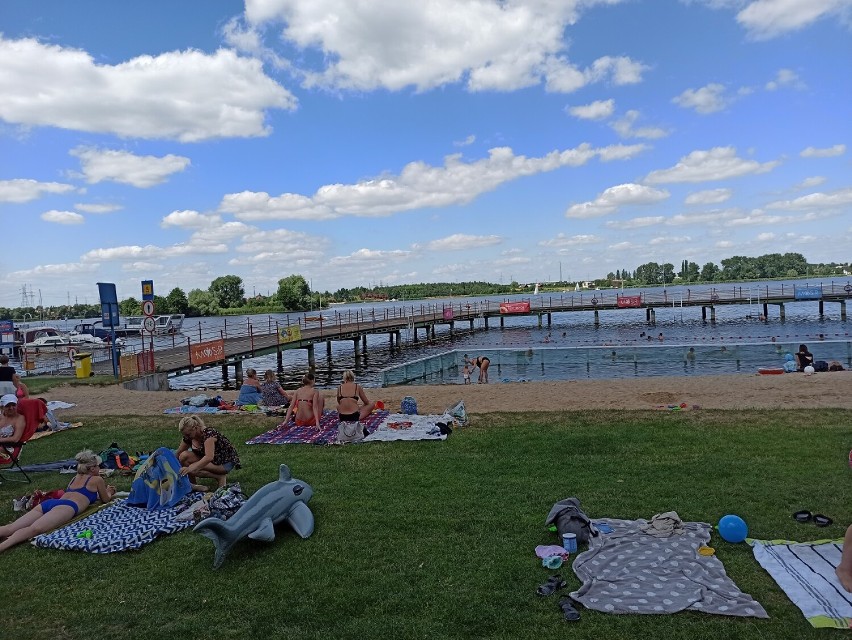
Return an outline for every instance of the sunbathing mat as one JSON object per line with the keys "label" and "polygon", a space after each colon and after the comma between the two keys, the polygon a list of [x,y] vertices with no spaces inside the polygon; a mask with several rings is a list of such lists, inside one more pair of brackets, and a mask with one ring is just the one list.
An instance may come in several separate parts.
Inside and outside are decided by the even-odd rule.
{"label": "sunbathing mat", "polygon": [[444,440],[448,437],[441,433],[437,423],[441,422],[452,424],[452,416],[446,415],[421,415],[389,414],[376,430],[362,440],[362,442],[389,441],[395,441],[399,440],[408,441],[437,439]]}
{"label": "sunbathing mat", "polygon": [[[176,532],[193,526],[193,521],[181,522],[176,519],[177,511],[169,508],[153,510],[127,505],[125,500],[115,500],[112,504],[108,505],[89,516],[49,533],[37,536],[32,542],[36,547],[66,550],[76,550],[99,554],[139,549],[159,536]],[[92,533],[91,537],[76,537],[81,533],[88,530]]]}
{"label": "sunbathing mat", "polygon": [[34,440],[49,436],[59,432],[83,426],[83,422],[77,422],[73,423],[58,423],[63,426],[57,429],[46,429],[42,431],[37,431],[31,436],[30,440]]}
{"label": "sunbathing mat", "polygon": [[814,628],[830,628],[849,629],[852,624],[852,595],[841,586],[835,572],[840,562],[843,541],[822,541],[799,543],[784,541],[769,541],[755,540],[753,551],[756,560],[773,578],[789,598],[802,612]]}
{"label": "sunbathing mat", "polygon": [[[273,429],[257,436],[246,442],[247,445],[260,444],[287,444],[300,443],[326,445],[334,443],[337,437],[339,420],[337,411],[328,411],[323,414],[320,423],[320,430],[316,431],[312,426],[297,426],[292,420],[288,423],[282,423]],[[362,423],[367,429],[368,433],[374,432],[388,415],[388,411],[375,411]]]}
{"label": "sunbathing mat", "polygon": [[198,407],[190,405],[182,405],[178,407],[168,408],[163,411],[164,414],[248,414],[266,414],[266,408],[261,407],[252,410],[239,408],[229,409],[221,409],[217,407],[204,406]]}
{"label": "sunbathing mat", "polygon": [[634,614],[668,614],[686,610],[734,616],[768,617],[763,607],[750,596],[741,592],[734,582],[726,575],[723,563],[714,556],[700,556],[696,549],[710,541],[710,524],[684,521],[684,533],[666,538],[658,538],[640,531],[640,525],[647,524],[645,520],[604,519],[599,521],[611,526],[614,531],[591,538],[588,550],[578,555],[572,567],[584,584],[570,596],[590,609],[607,613]]}

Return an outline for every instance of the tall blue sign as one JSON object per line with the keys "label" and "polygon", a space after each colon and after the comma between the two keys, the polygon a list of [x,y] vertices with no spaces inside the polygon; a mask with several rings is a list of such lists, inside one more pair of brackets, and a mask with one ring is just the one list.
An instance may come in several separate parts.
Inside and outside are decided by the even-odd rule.
{"label": "tall blue sign", "polygon": [[118,304],[115,283],[97,283],[100,297],[102,312],[102,321],[104,327],[114,327],[119,326],[120,321]]}

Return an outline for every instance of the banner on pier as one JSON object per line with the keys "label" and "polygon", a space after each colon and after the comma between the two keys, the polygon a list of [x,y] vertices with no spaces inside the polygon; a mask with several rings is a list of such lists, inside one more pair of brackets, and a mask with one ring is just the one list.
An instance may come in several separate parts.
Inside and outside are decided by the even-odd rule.
{"label": "banner on pier", "polygon": [[527,300],[526,302],[506,302],[500,303],[499,308],[500,314],[526,313],[530,313],[530,304]]}
{"label": "banner on pier", "polygon": [[617,308],[634,308],[641,307],[642,304],[641,295],[634,296],[617,296]]}
{"label": "banner on pier", "polygon": [[821,287],[806,287],[794,286],[794,299],[799,300],[818,300],[822,298],[822,291]]}
{"label": "banner on pier", "polygon": [[451,307],[446,307],[444,308],[443,309],[443,319],[446,320],[453,320],[454,315],[453,312],[453,308]]}
{"label": "banner on pier", "polygon": [[216,340],[208,341],[192,345],[190,346],[191,358],[191,365],[196,366],[219,361],[224,359],[224,339],[218,339]]}
{"label": "banner on pier", "polygon": [[299,325],[290,325],[290,326],[279,328],[279,343],[285,343],[297,341],[301,340],[301,331]]}

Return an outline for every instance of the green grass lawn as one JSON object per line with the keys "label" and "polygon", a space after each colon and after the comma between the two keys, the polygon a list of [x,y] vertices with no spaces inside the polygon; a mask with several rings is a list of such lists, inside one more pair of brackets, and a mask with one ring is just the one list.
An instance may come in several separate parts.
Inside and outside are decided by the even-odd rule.
{"label": "green grass lawn", "polygon": [[[557,541],[542,525],[552,503],[577,495],[590,517],[649,518],[656,513],[675,509],[684,520],[713,522],[726,513],[740,514],[748,523],[752,537],[804,540],[841,536],[851,520],[846,458],[852,442],[847,410],[797,411],[592,412],[478,415],[470,428],[456,431],[446,442],[392,443],[323,448],[304,445],[238,446],[245,467],[230,477],[250,493],[277,477],[277,465],[287,462],[295,476],[314,486],[315,535],[304,541],[284,526],[273,543],[241,542],[219,570],[212,570],[213,544],[191,530],[166,537],[138,551],[100,556],[19,546],[2,557],[5,599],[0,636],[14,638],[358,638],[689,638],[810,638],[833,633],[814,629],[754,560],[749,546],[724,543],[715,534],[711,543],[734,581],[763,605],[771,617],[767,621],[689,613],[661,616],[617,616],[582,610],[582,621],[566,627],[554,597],[535,596],[535,587],[549,575],[534,555],[534,546]],[[178,444],[177,419],[129,417],[84,419],[85,426],[33,442],[24,452],[27,463],[67,458],[86,446],[99,451],[115,441],[130,452]],[[245,416],[209,419],[237,444],[273,426],[276,420]],[[39,473],[33,485],[0,484],[0,522],[12,520],[11,498],[31,489],[63,487],[69,476]],[[793,522],[791,513],[804,508],[832,516],[836,524],[826,530]],[[563,567],[571,590],[580,585],[569,567]],[[118,479],[119,489],[129,489],[129,479]]]}
{"label": "green grass lawn", "polygon": [[65,385],[109,386],[116,384],[115,378],[111,375],[97,375],[86,378],[76,378],[76,376],[58,376],[43,375],[39,376],[31,376],[23,377],[22,380],[26,385],[30,396],[37,396],[53,388]]}

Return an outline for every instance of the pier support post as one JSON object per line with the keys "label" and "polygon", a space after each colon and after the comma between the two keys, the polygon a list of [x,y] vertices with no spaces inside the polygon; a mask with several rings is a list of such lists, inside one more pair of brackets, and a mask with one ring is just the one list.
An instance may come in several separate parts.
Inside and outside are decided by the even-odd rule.
{"label": "pier support post", "polygon": [[600,325],[599,316],[599,312],[596,308],[594,311],[594,323],[596,327]]}
{"label": "pier support post", "polygon": [[538,328],[542,328],[543,324],[542,319],[542,314],[538,314],[537,317],[537,322]]}
{"label": "pier support post", "polygon": [[470,330],[471,332],[474,331],[474,319],[472,318],[470,318],[469,322],[470,326]]}
{"label": "pier support post", "polygon": [[504,319],[501,315],[500,320],[500,328],[503,329],[504,327]]}
{"label": "pier support post", "polygon": [[650,323],[651,321],[651,315],[652,309],[649,307],[647,307],[646,310],[646,322]]}
{"label": "pier support post", "polygon": [[846,303],[845,300],[841,300],[840,303],[840,317],[842,321],[846,321],[847,317],[846,307]]}
{"label": "pier support post", "polygon": [[715,308],[714,306],[712,307],[710,307],[711,314],[711,318],[710,319],[711,323],[715,323],[716,319],[716,315]]}
{"label": "pier support post", "polygon": [[782,302],[780,305],[779,303],[779,315],[782,322],[785,318],[785,306]]}
{"label": "pier support post", "polygon": [[432,324],[430,327],[430,338],[434,340],[436,336],[435,325],[436,324]]}
{"label": "pier support post", "polygon": [[401,331],[397,330],[395,333],[396,339],[396,346],[397,348],[401,348],[402,343],[401,338]]}
{"label": "pier support post", "polygon": [[316,368],[315,351],[313,344],[309,344],[307,347],[309,369],[312,371]]}
{"label": "pier support post", "polygon": [[[487,330],[489,327],[489,316],[485,315],[484,318],[484,328]],[[502,321],[502,316],[501,319]]]}
{"label": "pier support post", "polygon": [[332,359],[332,343],[329,339],[329,341],[326,341],[326,345],[327,349],[326,348],[327,354],[327,358],[330,362]]}
{"label": "pier support post", "polygon": [[222,375],[223,383],[224,383],[226,387],[228,382],[229,377],[228,372],[228,365],[223,363],[222,368]]}
{"label": "pier support post", "polygon": [[655,314],[655,309],[653,308],[649,308],[650,316],[650,320],[653,325],[657,324],[656,323]]}
{"label": "pier support post", "polygon": [[356,360],[360,358],[360,340],[357,336],[353,341],[354,345],[354,355],[356,359]]}
{"label": "pier support post", "polygon": [[277,370],[279,373],[283,372],[283,353],[280,349],[277,351],[276,358],[276,366]]}
{"label": "pier support post", "polygon": [[768,305],[767,303],[763,303],[763,317],[764,321],[768,321]]}
{"label": "pier support post", "polygon": [[455,322],[451,321],[449,323],[449,334],[451,338],[453,337],[454,329],[454,323]]}
{"label": "pier support post", "polygon": [[707,307],[702,305],[701,309],[702,317],[702,321],[706,323],[707,317]]}
{"label": "pier support post", "polygon": [[819,302],[819,316],[822,318],[824,314],[824,302],[825,301],[821,300]]}
{"label": "pier support post", "polygon": [[418,333],[418,328],[414,325],[413,332],[413,340],[414,344],[419,342]]}
{"label": "pier support post", "polygon": [[367,334],[363,334],[362,337],[362,350],[366,355],[367,347]]}
{"label": "pier support post", "polygon": [[552,325],[552,313],[548,312],[547,315],[547,323],[548,327],[551,327]]}
{"label": "pier support post", "polygon": [[237,361],[234,363],[235,373],[235,379],[238,386],[241,386],[243,382],[243,372],[242,361]]}
{"label": "pier support post", "polygon": [[392,332],[390,333],[389,334],[390,346],[390,350],[393,351],[394,349],[394,333]]}

